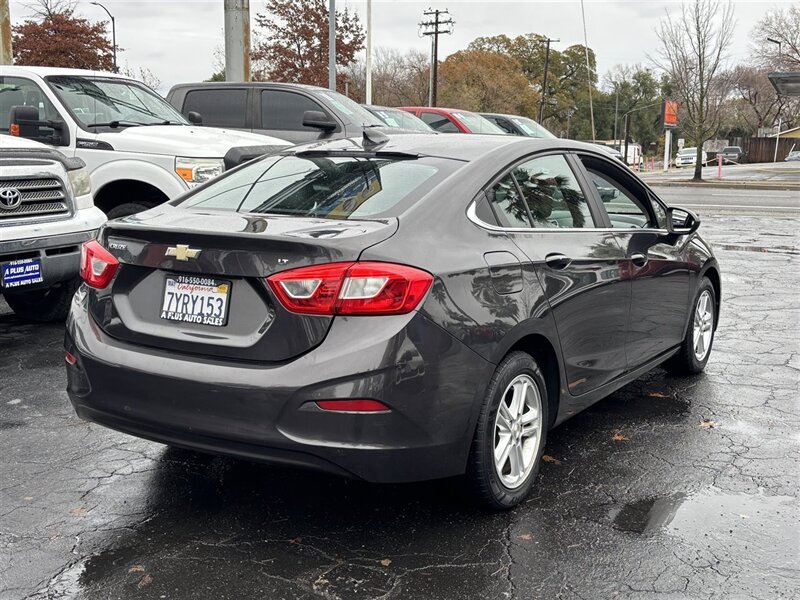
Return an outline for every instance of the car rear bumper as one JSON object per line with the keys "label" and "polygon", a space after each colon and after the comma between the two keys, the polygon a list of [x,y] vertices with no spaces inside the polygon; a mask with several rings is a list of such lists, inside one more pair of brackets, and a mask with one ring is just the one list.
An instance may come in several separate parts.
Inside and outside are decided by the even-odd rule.
{"label": "car rear bumper", "polygon": [[[143,438],[193,449],[282,464],[315,468],[377,482],[413,481],[450,476],[464,472],[479,404],[494,367],[419,313],[388,317],[335,318],[323,344],[293,361],[280,364],[252,364],[192,357],[117,341],[104,334],[85,310],[85,295],[78,290],[67,325],[65,349],[77,357],[77,365],[68,365],[68,394],[79,417]],[[392,410],[384,413],[362,414],[329,412],[318,409],[315,400],[365,398],[383,401]]]}

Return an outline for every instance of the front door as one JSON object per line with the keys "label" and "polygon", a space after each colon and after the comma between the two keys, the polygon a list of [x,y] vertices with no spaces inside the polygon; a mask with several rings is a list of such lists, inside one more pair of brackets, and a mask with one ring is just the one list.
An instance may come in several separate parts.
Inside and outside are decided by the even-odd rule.
{"label": "front door", "polygon": [[550,154],[528,160],[514,167],[487,192],[499,221],[535,268],[555,320],[570,394],[577,396],[597,388],[623,373],[626,368],[625,343],[630,297],[630,283],[621,279],[620,265],[626,258],[612,231],[598,230],[598,211],[579,184],[571,165],[573,159],[564,154]]}
{"label": "front door", "polygon": [[273,89],[260,90],[260,101],[257,108],[253,132],[286,140],[294,144],[309,142],[320,139],[332,139],[340,136],[342,129],[341,123],[335,130],[324,130],[303,125],[303,117],[306,111],[317,111],[328,115],[333,122],[339,121],[317,102],[308,96],[293,91]]}

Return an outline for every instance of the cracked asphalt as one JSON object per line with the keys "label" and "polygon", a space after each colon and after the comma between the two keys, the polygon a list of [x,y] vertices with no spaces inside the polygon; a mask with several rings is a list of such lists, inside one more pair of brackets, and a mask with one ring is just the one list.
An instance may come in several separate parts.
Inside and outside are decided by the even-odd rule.
{"label": "cracked asphalt", "polygon": [[61,326],[23,324],[0,302],[0,599],[241,599],[517,599],[767,599],[800,597],[800,406],[797,399],[800,376],[800,247],[795,219],[741,217],[705,218],[702,232],[716,247],[723,270],[723,310],[714,349],[705,375],[676,379],[657,369],[554,430],[549,437],[543,467],[533,494],[520,508],[504,514],[486,514],[470,506],[458,480],[392,486],[374,485],[171,449],[85,423],[74,415],[65,392]]}

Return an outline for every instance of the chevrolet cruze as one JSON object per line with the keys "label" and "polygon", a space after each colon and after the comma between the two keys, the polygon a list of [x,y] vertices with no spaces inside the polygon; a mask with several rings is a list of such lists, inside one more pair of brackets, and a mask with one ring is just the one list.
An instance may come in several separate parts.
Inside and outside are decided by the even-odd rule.
{"label": "chevrolet cruze", "polygon": [[110,223],[82,251],[82,285],[73,301],[65,339],[69,397],[80,417],[120,431],[174,446],[288,465],[309,467],[375,482],[401,482],[465,474],[479,499],[492,508],[510,508],[526,497],[536,476],[549,429],[658,365],[681,374],[699,373],[708,361],[719,311],[721,273],[711,250],[696,232],[700,221],[689,210],[668,207],[630,171],[596,147],[566,140],[495,136],[384,135],[367,129],[363,140],[346,139],[299,146],[248,163],[166,204]]}

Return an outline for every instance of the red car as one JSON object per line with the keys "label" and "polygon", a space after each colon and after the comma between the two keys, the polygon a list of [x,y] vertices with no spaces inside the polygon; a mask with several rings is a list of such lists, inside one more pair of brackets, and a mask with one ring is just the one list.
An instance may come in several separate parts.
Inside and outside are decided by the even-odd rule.
{"label": "red car", "polygon": [[435,130],[442,133],[462,133],[485,134],[495,134],[506,135],[505,131],[478,114],[463,110],[444,108],[422,107],[400,107],[400,108],[417,116]]}

